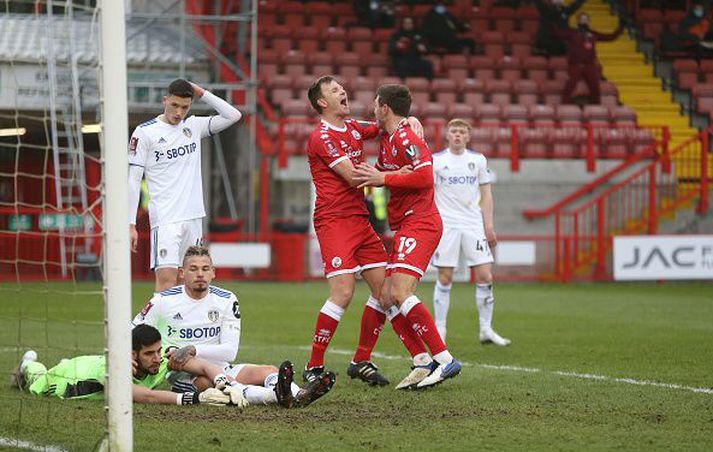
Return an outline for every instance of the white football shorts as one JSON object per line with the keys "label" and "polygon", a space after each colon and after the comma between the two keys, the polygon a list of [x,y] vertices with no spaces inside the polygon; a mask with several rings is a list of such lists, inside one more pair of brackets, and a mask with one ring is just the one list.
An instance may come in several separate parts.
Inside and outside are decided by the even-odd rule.
{"label": "white football shorts", "polygon": [[154,270],[161,268],[177,268],[182,265],[183,257],[188,247],[203,244],[202,223],[202,218],[197,218],[189,220],[158,226],[151,230],[151,269]]}
{"label": "white football shorts", "polygon": [[458,266],[460,250],[462,250],[465,260],[466,266],[471,267],[495,262],[482,228],[474,229],[461,229],[444,227],[441,239],[432,259],[432,264],[437,267],[450,267],[454,268]]}

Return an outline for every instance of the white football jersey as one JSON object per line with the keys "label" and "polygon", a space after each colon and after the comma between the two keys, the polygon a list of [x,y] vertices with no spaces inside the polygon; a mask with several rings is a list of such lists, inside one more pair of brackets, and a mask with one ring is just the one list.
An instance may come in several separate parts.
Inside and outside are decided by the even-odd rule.
{"label": "white football jersey", "polygon": [[433,154],[433,161],[435,201],[443,221],[444,227],[461,228],[483,227],[482,213],[479,207],[480,195],[479,186],[491,183],[491,178],[486,159],[481,153],[466,149],[461,155],[453,154],[448,148],[440,152]]}
{"label": "white football jersey", "polygon": [[157,117],[141,124],[135,129],[129,143],[129,165],[142,166],[150,193],[149,216],[151,228],[165,224],[205,217],[203,196],[201,162],[201,139],[209,135],[209,124],[213,116],[190,116],[176,126],[168,124]]}
{"label": "white football jersey", "polygon": [[213,286],[209,286],[209,293],[200,300],[191,299],[185,292],[185,286],[181,285],[163,291],[154,295],[132,322],[134,326],[145,323],[158,329],[161,334],[164,349],[170,346],[182,347],[192,345],[196,347],[197,355],[223,368],[235,359],[239,343],[241,325],[239,303],[236,297],[232,292]]}

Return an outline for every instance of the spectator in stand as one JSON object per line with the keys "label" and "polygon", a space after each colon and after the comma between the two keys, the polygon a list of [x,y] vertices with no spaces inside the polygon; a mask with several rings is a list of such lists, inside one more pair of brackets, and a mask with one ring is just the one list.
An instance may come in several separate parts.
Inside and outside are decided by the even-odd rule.
{"label": "spectator in stand", "polygon": [[409,77],[427,77],[429,80],[433,78],[433,67],[432,63],[421,56],[428,51],[421,36],[415,28],[413,19],[409,17],[402,18],[401,28],[391,36],[389,44],[389,54],[392,59],[393,67],[394,71],[398,77],[404,78]]}
{"label": "spectator in stand", "polygon": [[583,79],[587,85],[589,92],[589,100],[591,104],[600,104],[600,92],[601,68],[597,58],[595,45],[597,41],[615,41],[624,29],[624,24],[621,20],[615,32],[609,33],[600,33],[589,28],[589,16],[586,12],[578,15],[578,25],[576,29],[566,29],[562,30],[553,28],[553,33],[564,41],[568,43],[567,56],[569,78],[564,88],[563,95],[563,103],[572,103],[572,94],[578,82]]}
{"label": "spectator in stand", "polygon": [[460,21],[448,11],[444,1],[437,1],[433,9],[426,14],[423,19],[421,28],[427,43],[432,50],[441,50],[447,53],[455,54],[462,53],[467,50],[469,54],[475,54],[475,43],[473,39],[459,37],[458,34],[469,31],[469,24]]}
{"label": "spectator in stand", "polygon": [[559,29],[569,29],[568,23],[569,17],[575,13],[581,6],[585,0],[576,0],[568,6],[564,5],[563,0],[533,0],[540,14],[540,21],[535,40],[535,47],[542,53],[549,55],[564,55],[566,51],[566,43],[560,38],[554,35],[552,30]]}
{"label": "spectator in stand", "polygon": [[369,1],[363,0],[353,0],[353,7],[359,19],[358,25],[373,28],[392,28],[395,24],[393,1],[383,0],[373,0]]}

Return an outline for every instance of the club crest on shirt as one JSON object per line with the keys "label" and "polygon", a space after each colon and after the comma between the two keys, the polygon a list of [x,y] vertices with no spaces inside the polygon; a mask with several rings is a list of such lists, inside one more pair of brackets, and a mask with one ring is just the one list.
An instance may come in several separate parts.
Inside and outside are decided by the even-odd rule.
{"label": "club crest on shirt", "polygon": [[129,144],[129,154],[133,156],[136,155],[139,139],[138,137],[131,137]]}
{"label": "club crest on shirt", "polygon": [[468,168],[470,171],[474,171],[475,169],[475,163],[471,162],[469,163],[468,164]]}
{"label": "club crest on shirt", "polygon": [[331,264],[333,268],[337,268],[341,267],[342,263],[342,259],[338,256],[337,256],[332,259]]}
{"label": "club crest on shirt", "polygon": [[210,321],[215,323],[216,322],[219,320],[219,312],[216,310],[210,310],[207,314],[208,318]]}
{"label": "club crest on shirt", "polygon": [[354,130],[351,131],[351,132],[354,139],[359,140],[361,139],[361,135],[358,131]]}
{"label": "club crest on shirt", "polygon": [[187,127],[184,127],[182,130],[183,133],[186,137],[191,138],[192,134],[191,129]]}
{"label": "club crest on shirt", "polygon": [[420,151],[419,147],[413,144],[407,146],[405,150],[406,155],[411,161],[418,159],[420,156]]}
{"label": "club crest on shirt", "polygon": [[394,157],[397,155],[397,151],[396,147],[392,147],[392,148],[391,152]]}
{"label": "club crest on shirt", "polygon": [[153,304],[150,302],[148,302],[141,311],[140,314],[141,318],[144,319],[149,312],[153,307]]}

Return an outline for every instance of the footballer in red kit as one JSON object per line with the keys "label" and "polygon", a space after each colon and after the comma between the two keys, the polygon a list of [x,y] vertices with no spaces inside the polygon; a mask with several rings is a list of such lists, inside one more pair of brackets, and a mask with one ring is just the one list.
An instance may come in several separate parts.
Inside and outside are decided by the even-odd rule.
{"label": "footballer in red kit", "polygon": [[387,275],[394,271],[401,271],[412,274],[419,279],[423,276],[430,260],[440,240],[442,232],[442,222],[434,200],[433,184],[428,182],[429,177],[428,172],[432,171],[432,158],[427,145],[424,140],[414,133],[407,121],[402,120],[392,134],[382,136],[379,157],[375,168],[384,171],[397,171],[405,167],[413,169],[413,178],[423,172],[421,184],[415,188],[396,186],[390,186],[390,199],[388,205],[388,215],[390,228],[395,231],[393,248],[387,268]]}
{"label": "footballer in red kit", "polygon": [[348,97],[343,87],[331,75],[318,78],[308,91],[308,97],[313,108],[319,113],[321,122],[309,137],[307,153],[311,172],[316,191],[316,201],[313,221],[321,252],[325,275],[329,284],[329,297],[319,311],[312,341],[312,351],[302,377],[307,381],[316,380],[324,371],[324,354],[354,293],[357,273],[361,274],[371,291],[362,315],[359,343],[353,359],[347,370],[348,375],[373,385],[386,386],[390,382],[379,373],[377,368],[369,359],[387,316],[402,341],[413,357],[430,358],[421,339],[414,332],[411,324],[395,309],[388,313],[381,307],[380,300],[388,257],[381,240],[370,224],[363,193],[357,186],[360,182],[353,178],[355,166],[363,163],[362,146],[363,139],[374,138],[381,132],[376,124],[348,119],[349,110]]}
{"label": "footballer in red kit", "polygon": [[382,305],[394,304],[429,348],[434,361],[430,366],[415,366],[401,384],[417,389],[431,387],[458,375],[462,366],[450,353],[438,332],[432,316],[414,293],[433,253],[437,247],[442,233],[442,223],[434,199],[434,182],[431,155],[425,142],[412,132],[405,120],[409,113],[411,105],[410,89],[403,85],[392,84],[379,86],[374,104],[374,112],[379,126],[389,135],[381,137],[381,149],[376,167],[361,162],[354,171],[355,178],[361,182],[360,187],[371,186],[386,186],[390,191],[390,198],[387,206],[390,225],[396,233],[382,293]]}
{"label": "footballer in red kit", "polygon": [[[343,127],[339,128],[323,120],[309,137],[307,152],[311,171],[317,194],[314,215],[315,231],[319,240],[325,274],[327,278],[346,273],[354,273],[377,266],[385,266],[387,257],[382,243],[368,221],[368,214],[361,191],[352,186],[333,169],[345,160],[350,160],[354,166],[364,161],[362,153],[362,140],[376,137],[380,133],[376,123],[362,122],[345,118]],[[337,222],[331,220],[341,219]]]}

